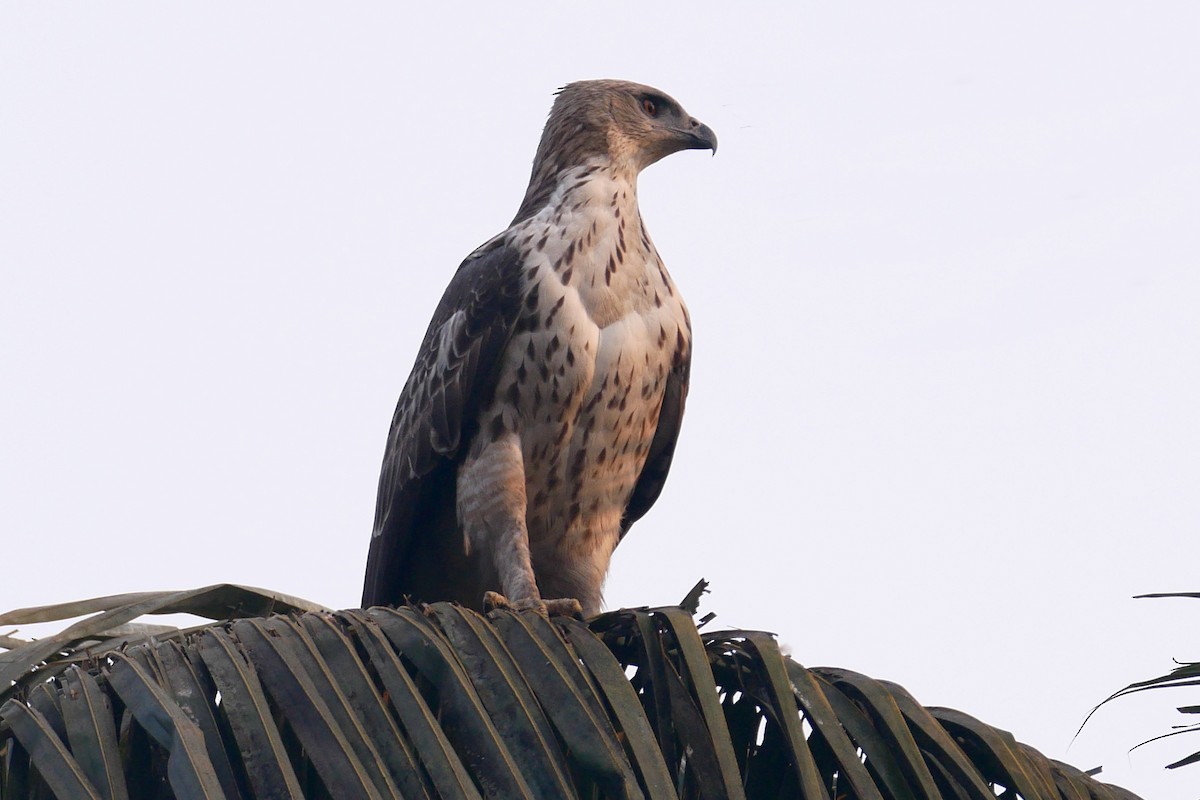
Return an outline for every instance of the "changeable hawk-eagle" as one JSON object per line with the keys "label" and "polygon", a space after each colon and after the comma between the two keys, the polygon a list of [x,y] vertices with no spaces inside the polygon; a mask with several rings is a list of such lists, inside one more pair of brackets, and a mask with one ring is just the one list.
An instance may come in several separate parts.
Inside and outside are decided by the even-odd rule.
{"label": "changeable hawk-eagle", "polygon": [[651,87],[612,79],[573,83],[560,90],[541,138],[525,197],[511,226],[467,257],[451,281],[433,317],[394,414],[384,456],[363,596],[363,606],[449,599],[477,609],[485,602],[546,611],[598,613],[611,554],[623,535],[657,500],[670,466],[687,393],[692,338],[687,310],[644,226],[636,198],[640,170],[677,150],[717,148],[714,131],[688,115],[673,98]]}

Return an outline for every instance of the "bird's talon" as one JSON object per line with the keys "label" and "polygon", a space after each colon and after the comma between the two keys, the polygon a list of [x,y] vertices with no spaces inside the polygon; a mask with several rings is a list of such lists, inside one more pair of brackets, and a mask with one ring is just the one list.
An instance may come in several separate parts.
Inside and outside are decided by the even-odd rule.
{"label": "bird's talon", "polygon": [[576,598],[562,598],[543,601],[549,617],[564,616],[576,617],[582,619],[583,613],[581,603]]}
{"label": "bird's talon", "polygon": [[490,611],[496,609],[511,609],[514,607],[505,595],[492,591],[486,591],[483,599],[485,611]]}
{"label": "bird's talon", "polygon": [[525,611],[532,611],[544,617],[565,616],[573,616],[582,618],[582,607],[579,601],[573,598],[567,598],[544,600],[535,597],[531,598],[524,598],[514,601],[497,592],[489,591],[484,594],[484,607],[487,612],[496,609],[503,609],[520,612]]}
{"label": "bird's talon", "polygon": [[498,592],[489,591],[484,594],[484,605],[485,611],[497,609],[503,609],[513,611],[533,611],[543,616],[547,616],[546,605],[540,598],[532,597],[513,600]]}

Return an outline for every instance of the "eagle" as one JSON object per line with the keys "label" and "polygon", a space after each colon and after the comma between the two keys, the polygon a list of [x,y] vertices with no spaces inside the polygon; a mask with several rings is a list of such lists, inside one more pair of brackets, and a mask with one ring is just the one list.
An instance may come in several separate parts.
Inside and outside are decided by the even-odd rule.
{"label": "eagle", "polygon": [[637,177],[643,168],[686,148],[717,150],[717,136],[665,93],[646,85],[614,80],[572,82],[558,92],[539,143],[525,196],[510,226],[471,253],[458,268],[435,311],[394,412],[383,460],[363,592],[363,607],[448,600],[477,609],[499,606],[548,614],[600,613],[604,582],[614,547],[659,497],[672,460],[687,395],[691,354],[691,327],[688,312],[647,231],[638,206]]}

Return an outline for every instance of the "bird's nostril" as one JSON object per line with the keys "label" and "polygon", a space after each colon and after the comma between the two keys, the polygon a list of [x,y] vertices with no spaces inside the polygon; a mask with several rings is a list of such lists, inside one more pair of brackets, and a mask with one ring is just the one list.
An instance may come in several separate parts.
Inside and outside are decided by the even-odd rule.
{"label": "bird's nostril", "polygon": [[700,124],[698,120],[694,118],[690,118],[689,123],[690,121],[690,126],[694,128],[699,126]]}

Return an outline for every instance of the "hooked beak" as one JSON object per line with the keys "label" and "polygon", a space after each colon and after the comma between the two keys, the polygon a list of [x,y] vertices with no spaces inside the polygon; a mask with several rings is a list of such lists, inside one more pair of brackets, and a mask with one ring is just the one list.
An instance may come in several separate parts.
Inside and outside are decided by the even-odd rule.
{"label": "hooked beak", "polygon": [[685,149],[710,149],[714,156],[717,150],[718,143],[716,134],[711,128],[692,117],[688,117],[688,128],[681,132],[686,140]]}

